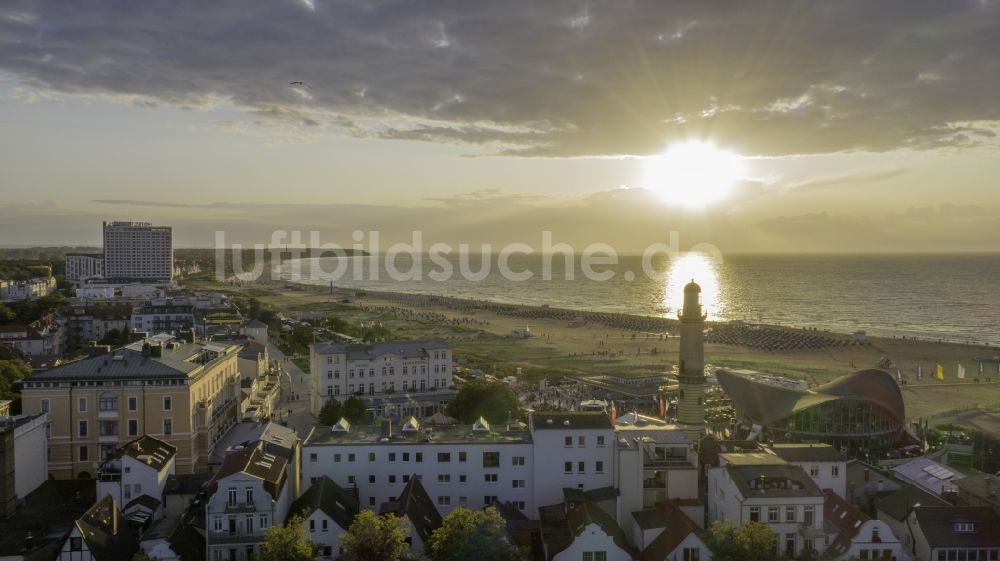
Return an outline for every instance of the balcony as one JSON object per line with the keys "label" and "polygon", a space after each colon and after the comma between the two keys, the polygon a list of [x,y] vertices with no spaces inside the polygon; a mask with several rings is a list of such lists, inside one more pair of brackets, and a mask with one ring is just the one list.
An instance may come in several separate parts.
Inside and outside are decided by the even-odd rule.
{"label": "balcony", "polygon": [[224,509],[226,513],[237,513],[256,512],[256,505],[253,503],[242,503],[239,502],[235,503],[226,503]]}
{"label": "balcony", "polygon": [[206,536],[208,542],[213,544],[238,543],[256,543],[264,539],[264,533],[247,532],[240,530],[233,532],[208,532]]}

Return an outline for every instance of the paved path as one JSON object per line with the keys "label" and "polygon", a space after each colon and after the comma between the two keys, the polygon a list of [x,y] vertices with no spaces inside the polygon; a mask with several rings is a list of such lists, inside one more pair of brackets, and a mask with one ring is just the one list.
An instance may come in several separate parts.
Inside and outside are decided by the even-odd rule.
{"label": "paved path", "polygon": [[283,373],[281,377],[283,391],[281,400],[278,406],[278,412],[275,416],[275,420],[283,422],[296,430],[301,438],[305,438],[316,424],[316,420],[309,411],[309,399],[310,383],[309,374],[298,367],[290,358],[285,356],[274,344],[268,344],[268,351],[270,358],[277,362]]}

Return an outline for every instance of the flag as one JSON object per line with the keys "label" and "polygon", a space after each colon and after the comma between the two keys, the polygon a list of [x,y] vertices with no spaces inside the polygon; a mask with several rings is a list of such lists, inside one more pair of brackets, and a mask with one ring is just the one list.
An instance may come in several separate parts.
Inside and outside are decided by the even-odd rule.
{"label": "flag", "polygon": [[666,411],[666,401],[664,395],[661,393],[658,400],[658,410],[660,418],[665,417]]}
{"label": "flag", "polygon": [[616,421],[617,416],[617,412],[614,401],[612,399],[611,403],[610,414],[610,419],[612,424],[614,425]]}
{"label": "flag", "polygon": [[939,381],[943,381],[944,379],[944,367],[938,363],[936,371],[936,376]]}
{"label": "flag", "polygon": [[960,380],[965,378],[965,370],[962,364],[960,362],[958,365],[958,371],[957,376]]}
{"label": "flag", "polygon": [[922,380],[922,366],[918,366],[917,373],[917,380],[920,381]]}
{"label": "flag", "polygon": [[981,360],[979,363],[979,372],[981,376],[984,372],[984,368],[983,363]]}
{"label": "flag", "polygon": [[901,370],[898,367],[897,370],[896,374],[897,380],[897,382],[901,382],[902,380]]}

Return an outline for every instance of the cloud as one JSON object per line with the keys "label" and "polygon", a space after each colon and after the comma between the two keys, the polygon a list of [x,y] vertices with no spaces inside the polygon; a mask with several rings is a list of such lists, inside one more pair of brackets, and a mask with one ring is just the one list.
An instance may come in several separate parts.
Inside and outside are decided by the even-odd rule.
{"label": "cloud", "polygon": [[903,167],[894,168],[878,171],[862,172],[825,177],[810,180],[798,183],[791,184],[784,187],[788,190],[801,191],[817,190],[844,185],[857,185],[877,183],[891,179],[900,176],[909,172],[911,168]]}
{"label": "cloud", "polygon": [[[71,2],[7,0],[0,9],[0,70],[16,75],[22,88],[66,94],[118,96],[142,105],[165,104],[196,109],[231,103],[259,120],[356,136],[468,144],[507,154],[531,156],[642,155],[660,152],[665,144],[685,138],[709,138],[749,156],[974,146],[992,142],[1000,111],[993,92],[1000,90],[999,3],[968,0],[847,0],[804,2],[780,0],[750,7],[739,0],[648,2],[634,0],[467,2],[458,9],[446,0],[414,2],[351,0],[274,2],[233,0],[124,3],[112,0],[92,0],[83,11]],[[309,83],[308,96],[288,85],[294,80]]]}

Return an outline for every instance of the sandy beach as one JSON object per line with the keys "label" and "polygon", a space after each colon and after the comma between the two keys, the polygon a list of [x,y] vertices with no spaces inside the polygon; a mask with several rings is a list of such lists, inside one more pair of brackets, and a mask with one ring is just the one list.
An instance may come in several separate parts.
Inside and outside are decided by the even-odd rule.
{"label": "sandy beach", "polygon": [[[369,291],[343,291],[308,285],[271,282],[231,289],[255,297],[288,315],[303,317],[333,313],[351,321],[378,321],[400,337],[439,337],[450,341],[469,364],[507,374],[520,367],[525,376],[605,373],[636,376],[669,373],[676,362],[677,340],[673,329],[677,321],[665,318],[589,312],[534,306],[523,306],[445,297]],[[869,337],[863,342],[855,341],[853,335],[819,332],[828,344],[817,348],[775,350],[734,344],[706,343],[706,361],[714,366],[758,370],[820,384],[846,372],[888,365],[891,372],[901,371],[901,387],[910,419],[932,417],[936,422],[974,420],[977,427],[1000,429],[1000,418],[989,410],[1000,410],[1000,379],[995,366],[985,365],[981,376],[975,358],[1000,356],[996,347],[910,339]],[[807,328],[770,327],[781,338],[818,335]],[[945,381],[937,381],[932,374],[937,364],[945,366]],[[964,381],[956,378],[959,361],[968,371]],[[513,337],[514,330],[530,329],[531,338]],[[916,380],[917,366],[923,367],[923,380]],[[218,290],[223,286],[212,284],[202,288]],[[710,324],[710,330],[723,326]]]}

